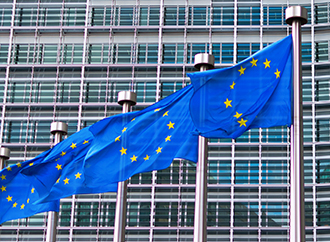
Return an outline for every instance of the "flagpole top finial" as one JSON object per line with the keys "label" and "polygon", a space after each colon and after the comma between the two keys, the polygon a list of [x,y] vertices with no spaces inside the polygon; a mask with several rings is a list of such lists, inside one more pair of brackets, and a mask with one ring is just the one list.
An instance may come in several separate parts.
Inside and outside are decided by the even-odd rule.
{"label": "flagpole top finial", "polygon": [[195,63],[194,67],[199,70],[200,70],[202,66],[206,66],[208,70],[214,68],[214,64],[215,60],[214,56],[207,53],[199,53],[195,55]]}
{"label": "flagpole top finial", "polygon": [[301,6],[291,6],[285,10],[286,14],[286,23],[290,25],[292,25],[293,21],[295,20],[299,20],[301,23],[302,26],[308,22],[308,14],[307,9]]}
{"label": "flagpole top finial", "polygon": [[118,93],[118,104],[122,105],[127,102],[132,106],[134,106],[136,104],[137,96],[135,92],[126,91],[122,91]]}
{"label": "flagpole top finial", "polygon": [[7,159],[11,158],[10,157],[10,150],[8,148],[4,147],[0,147],[0,158]]}
{"label": "flagpole top finial", "polygon": [[55,134],[59,132],[63,134],[64,135],[66,135],[68,130],[68,126],[67,124],[63,122],[56,121],[51,123],[51,133],[54,134]]}

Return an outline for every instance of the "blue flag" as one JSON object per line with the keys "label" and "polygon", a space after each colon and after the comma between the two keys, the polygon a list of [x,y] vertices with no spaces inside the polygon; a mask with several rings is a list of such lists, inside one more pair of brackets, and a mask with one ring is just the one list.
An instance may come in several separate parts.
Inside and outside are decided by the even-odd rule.
{"label": "blue flag", "polygon": [[107,192],[116,192],[118,184],[109,182],[96,188],[90,188],[84,179],[84,170],[85,158],[94,140],[94,137],[87,127],[70,136],[66,139],[56,145],[43,156],[39,163],[24,167],[21,172],[33,185],[38,192],[40,196],[36,203],[41,202],[45,195],[44,193],[45,189],[49,189],[48,192],[55,194],[58,198],[53,200],[58,200],[61,198],[76,194],[85,194]]}
{"label": "blue flag", "polygon": [[209,138],[237,138],[246,131],[252,128],[264,128],[283,125],[291,126],[291,106],[292,46],[292,38],[291,35],[273,44],[272,44],[236,65],[232,67],[188,74],[192,82],[194,89],[194,94],[190,103],[190,107],[192,119],[200,135]]}
{"label": "blue flag", "polygon": [[0,171],[0,190],[1,188],[0,197],[0,224],[9,220],[28,217],[41,212],[52,211],[59,211],[59,201],[55,201],[41,204],[33,204],[39,199],[39,195],[37,191],[29,181],[20,173],[21,169],[37,164],[45,158],[49,152],[45,152],[31,160],[9,166]]}
{"label": "blue flag", "polygon": [[109,185],[127,179],[135,174],[155,170],[166,169],[175,157],[197,162],[197,136],[192,133],[195,129],[189,111],[189,102],[193,93],[193,86],[188,86],[141,111],[121,114],[104,119],[70,137],[56,146],[57,155],[38,165],[29,167],[22,171],[33,183],[40,195],[42,202],[56,200],[69,195],[76,194],[86,189],[88,193],[95,192],[109,192]]}

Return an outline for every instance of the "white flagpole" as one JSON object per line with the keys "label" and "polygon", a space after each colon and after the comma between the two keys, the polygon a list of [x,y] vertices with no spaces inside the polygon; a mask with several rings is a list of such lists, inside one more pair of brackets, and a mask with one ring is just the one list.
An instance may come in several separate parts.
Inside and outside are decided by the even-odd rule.
{"label": "white flagpole", "polygon": [[[58,219],[58,212],[51,211],[49,212],[48,213],[47,227],[46,238],[46,242],[56,242],[57,229]],[[56,144],[60,143],[62,140],[62,135],[66,135],[68,130],[68,126],[66,123],[60,122],[52,122],[51,125],[51,130],[50,130],[53,135],[55,135],[54,142]]]}
{"label": "white flagpole", "polygon": [[[196,179],[195,202],[194,225],[194,242],[206,242],[207,236],[207,175],[207,171],[208,149],[208,139],[207,139],[199,135],[198,146],[198,161],[196,167]],[[195,68],[201,71],[205,71],[214,67],[214,56],[206,53],[200,53],[195,55]]]}
{"label": "white flagpole", "polygon": [[286,20],[287,24],[292,25],[293,51],[293,124],[291,127],[291,153],[290,176],[290,242],[305,242],[305,224],[304,191],[304,174],[303,151],[303,130],[302,107],[302,70],[301,47],[301,26],[307,23],[308,15],[306,9],[300,6],[293,6],[286,9]]}
{"label": "white flagpole", "polygon": [[[114,235],[113,242],[125,242],[125,232],[126,218],[127,196],[127,181],[123,181],[118,183],[118,187],[117,194],[116,203],[114,231]],[[123,106],[122,109],[122,113],[126,113],[131,111],[130,108],[136,104],[136,93],[128,91],[122,91],[118,93],[118,103]]]}

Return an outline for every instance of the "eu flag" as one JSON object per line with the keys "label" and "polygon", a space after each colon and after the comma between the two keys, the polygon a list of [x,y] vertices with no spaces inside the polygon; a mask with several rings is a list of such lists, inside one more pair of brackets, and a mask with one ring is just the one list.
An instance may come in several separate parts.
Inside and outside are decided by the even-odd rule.
{"label": "eu flag", "polygon": [[192,73],[188,74],[192,82],[194,89],[194,94],[190,103],[191,117],[200,135],[209,138],[237,138],[250,128],[264,128],[283,125],[291,126],[291,107],[292,39],[291,35],[267,47],[234,66],[228,68]]}
{"label": "eu flag", "polygon": [[54,201],[46,203],[40,204],[33,204],[39,199],[39,195],[37,191],[33,186],[20,172],[23,169],[37,164],[45,158],[49,152],[45,152],[31,160],[9,166],[0,171],[0,190],[1,188],[0,197],[0,224],[9,220],[28,217],[41,212],[52,211],[59,211],[59,201]]}
{"label": "eu flag", "polygon": [[113,183],[109,182],[101,187],[91,188],[86,183],[84,179],[84,172],[85,158],[94,140],[94,137],[87,127],[72,135],[63,141],[59,143],[41,157],[40,162],[23,168],[20,175],[22,175],[32,183],[34,187],[38,192],[40,196],[36,203],[38,203],[43,199],[45,195],[44,193],[47,188],[47,193],[51,193],[59,198],[52,200],[57,200],[61,198],[76,194],[83,194],[107,192],[117,192],[117,183]]}
{"label": "eu flag", "polygon": [[197,162],[197,137],[194,133],[195,129],[189,111],[189,102],[193,93],[193,89],[191,85],[140,111],[122,114],[103,119],[93,125],[78,132],[56,146],[57,154],[39,165],[26,168],[23,172],[33,183],[40,195],[42,202],[50,201],[85,191],[91,192],[108,192],[113,183],[126,180],[134,174],[167,168],[175,157]]}

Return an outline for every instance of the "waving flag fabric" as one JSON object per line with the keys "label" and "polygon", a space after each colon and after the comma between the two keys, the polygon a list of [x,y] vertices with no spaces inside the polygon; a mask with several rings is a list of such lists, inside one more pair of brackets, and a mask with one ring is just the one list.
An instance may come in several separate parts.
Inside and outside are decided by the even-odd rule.
{"label": "waving flag fabric", "polygon": [[38,191],[43,202],[57,200],[72,194],[85,193],[106,192],[111,190],[111,184],[126,180],[134,174],[167,168],[175,157],[197,162],[197,136],[192,133],[195,129],[190,116],[189,102],[193,93],[193,86],[188,86],[142,111],[116,115],[102,120],[89,127],[78,132],[54,147],[53,155],[40,164],[26,168],[22,171],[32,182]]}
{"label": "waving flag fabric", "polygon": [[284,125],[291,126],[291,107],[292,45],[292,39],[291,35],[265,48],[238,64],[230,68],[213,70],[187,74],[191,79],[194,90],[194,94],[190,103],[190,107],[192,119],[200,135],[209,138],[237,138],[250,128],[263,128]]}
{"label": "waving flag fabric", "polygon": [[0,172],[0,208],[0,224],[6,221],[15,219],[28,217],[41,212],[50,211],[59,211],[59,201],[54,201],[46,203],[40,204],[33,204],[39,199],[39,195],[33,185],[19,172],[26,167],[29,167],[41,162],[48,155],[49,151],[43,153],[35,158],[34,159],[13,165],[7,167]]}

